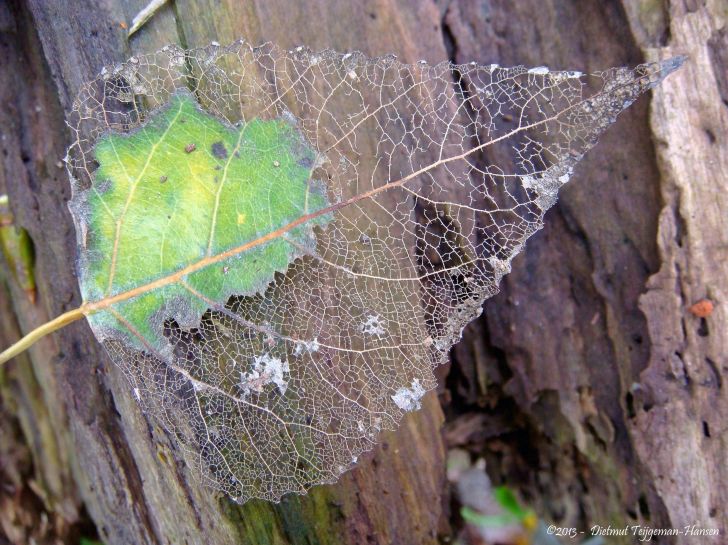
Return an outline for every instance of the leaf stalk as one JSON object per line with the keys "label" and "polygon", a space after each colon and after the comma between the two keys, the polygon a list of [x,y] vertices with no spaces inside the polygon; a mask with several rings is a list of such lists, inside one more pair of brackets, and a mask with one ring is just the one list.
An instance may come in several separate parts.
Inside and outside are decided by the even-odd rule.
{"label": "leaf stalk", "polygon": [[34,329],[0,354],[0,365],[26,350],[38,341],[47,335],[67,325],[84,317],[87,310],[86,305],[82,306],[62,314],[50,321]]}

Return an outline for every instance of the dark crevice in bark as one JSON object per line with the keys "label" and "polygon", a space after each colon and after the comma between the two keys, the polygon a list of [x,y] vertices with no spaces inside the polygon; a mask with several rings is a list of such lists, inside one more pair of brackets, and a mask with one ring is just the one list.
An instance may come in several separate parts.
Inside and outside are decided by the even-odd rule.
{"label": "dark crevice in bark", "polygon": [[448,59],[453,63],[457,64],[457,44],[456,39],[447,21],[447,17],[443,17],[441,21],[441,28],[443,40]]}

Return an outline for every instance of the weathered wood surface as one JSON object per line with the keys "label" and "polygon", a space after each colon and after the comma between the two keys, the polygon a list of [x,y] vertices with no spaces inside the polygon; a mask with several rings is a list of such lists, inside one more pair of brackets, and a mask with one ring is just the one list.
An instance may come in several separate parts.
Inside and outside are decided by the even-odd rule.
{"label": "weathered wood surface", "polygon": [[[651,48],[659,44],[659,36],[638,13],[630,21],[649,59],[659,54],[686,53],[693,61],[653,102],[650,120],[661,175],[660,184],[661,208],[658,223],[659,271],[648,280],[647,291],[638,302],[646,317],[652,349],[650,359],[640,378],[647,394],[629,427],[637,452],[672,523],[679,528],[693,524],[722,528],[722,535],[712,542],[725,542],[728,525],[728,399],[724,385],[728,374],[728,310],[725,305],[728,294],[728,103],[728,5],[719,2],[676,3],[669,8],[669,40],[662,52]],[[711,315],[704,319],[685,310],[700,300],[709,300],[717,306]]]}
{"label": "weathered wood surface", "polygon": [[[286,47],[358,49],[372,55],[396,52],[402,60],[456,60],[539,65],[588,71],[675,53],[689,53],[692,62],[620,118],[578,170],[578,175],[504,283],[502,293],[487,304],[484,318],[469,327],[444,383],[445,438],[486,459],[491,476],[517,487],[544,518],[571,525],[643,523],[657,528],[693,524],[726,530],[726,367],[728,228],[726,216],[728,157],[728,41],[721,2],[556,0],[514,2],[481,0],[356,2],[316,0],[309,2],[213,0],[179,0],[165,7],[128,43],[123,28],[146,1],[14,0],[0,5],[1,190],[9,194],[18,222],[30,231],[38,254],[39,303],[33,308],[15,285],[0,294],[1,344],[80,302],[73,267],[75,237],[65,203],[70,193],[65,171],[57,166],[69,142],[63,119],[78,86],[107,64],[172,43],[192,47],[244,37],[253,43],[269,40]],[[13,523],[0,516],[5,533],[19,544],[31,534],[70,540],[87,531],[87,511],[105,543],[434,543],[449,532],[442,409],[435,396],[341,482],[274,505],[256,501],[241,508],[195,485],[164,432],[149,423],[139,411],[125,383],[82,322],[46,340],[8,367],[1,382],[2,477],[14,491],[0,490],[1,505],[23,510]],[[702,322],[686,309],[706,296],[716,303],[714,313]],[[484,415],[489,425],[470,428],[461,424],[471,415]],[[51,522],[41,525],[41,511]]]}

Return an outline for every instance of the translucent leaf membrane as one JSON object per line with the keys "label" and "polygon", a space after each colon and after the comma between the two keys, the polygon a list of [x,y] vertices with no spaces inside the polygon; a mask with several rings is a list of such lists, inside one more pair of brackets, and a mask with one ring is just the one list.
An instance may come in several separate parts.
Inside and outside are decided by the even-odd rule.
{"label": "translucent leaf membrane", "polygon": [[[441,64],[402,64],[393,57],[370,59],[359,53],[284,51],[270,44],[255,48],[241,41],[229,46],[184,51],[173,47],[108,68],[81,90],[69,123],[76,137],[67,158],[74,185],[73,212],[80,242],[79,273],[86,302],[108,301],[90,319],[94,332],[126,374],[142,406],[177,436],[188,460],[210,484],[240,502],[254,497],[277,501],[287,492],[303,493],[314,484],[332,482],[374,445],[381,430],[395,429],[406,412],[419,408],[424,394],[436,386],[432,368],[444,363],[466,324],[480,314],[483,301],[492,295],[526,240],[542,226],[543,217],[580,158],[623,109],[680,65],[681,59],[591,75],[536,68]],[[140,236],[160,219],[161,199],[130,197],[128,207],[115,209],[102,230],[95,221],[91,195],[99,189],[124,193],[105,161],[120,168],[149,157],[161,138],[154,128],[179,96],[193,97],[207,118],[225,126],[226,158],[234,135],[248,127],[279,127],[287,136],[280,142],[248,149],[248,165],[237,173],[240,184],[254,184],[245,202],[249,210],[267,213],[280,200],[306,186],[317,188],[318,200],[298,218],[283,212],[251,230],[229,230],[225,244],[192,246],[195,231],[209,232],[210,203],[187,186],[187,193],[169,192],[198,218],[164,231],[164,244],[184,257],[155,273],[143,264],[161,262],[159,236]],[[213,166],[216,153],[206,139],[207,162],[194,171],[179,152],[167,161],[148,159],[183,180]],[[267,183],[268,175],[254,176],[293,153],[302,158],[288,188]],[[124,139],[148,140],[126,158],[108,159],[108,141]],[[163,171],[130,175],[139,189],[160,184]],[[125,266],[124,286],[107,277],[110,256]],[[220,288],[227,266],[241,272]],[[156,300],[151,308],[134,302],[144,297]]]}

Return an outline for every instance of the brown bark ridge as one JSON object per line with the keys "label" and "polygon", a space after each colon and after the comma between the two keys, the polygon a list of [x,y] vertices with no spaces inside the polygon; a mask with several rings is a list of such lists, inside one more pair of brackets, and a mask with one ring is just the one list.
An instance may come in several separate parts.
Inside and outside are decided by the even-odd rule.
{"label": "brown bark ridge", "polygon": [[[104,544],[210,543],[434,543],[450,534],[445,466],[445,447],[461,446],[485,460],[491,479],[511,485],[547,520],[574,526],[641,524],[663,529],[691,524],[726,531],[726,395],[722,384],[726,366],[726,209],[728,58],[725,12],[719,1],[680,0],[522,0],[373,1],[179,0],[167,4],[128,42],[124,28],[147,0],[10,1],[0,5],[0,68],[1,192],[8,192],[17,223],[26,228],[35,242],[39,296],[35,306],[10,278],[0,295],[1,345],[80,302],[73,270],[75,234],[66,207],[70,185],[59,163],[70,140],[63,120],[78,87],[107,64],[172,43],[190,47],[236,40],[362,51],[370,55],[397,53],[400,59],[538,65],[587,71],[680,53],[691,56],[688,66],[622,116],[578,170],[578,182],[568,188],[495,297],[453,352],[453,365],[443,373],[442,406],[434,395],[358,467],[334,485],[318,487],[306,496],[288,497],[279,505],[251,501],[242,508],[196,485],[167,434],[141,414],[125,381],[81,322],[41,342],[2,371],[0,383],[0,528],[10,542],[72,542],[90,533],[89,516]],[[699,318],[687,309],[702,298],[714,303],[711,315]],[[710,538],[686,538],[663,543],[711,543]]]}
{"label": "brown bark ridge", "polygon": [[725,485],[728,475],[728,399],[724,386],[728,365],[728,311],[724,305],[728,294],[728,94],[728,6],[720,2],[671,2],[668,7],[667,42],[661,49],[649,18],[649,12],[631,14],[630,23],[648,60],[678,51],[692,58],[686,70],[654,98],[649,121],[655,142],[660,173],[661,208],[659,217],[657,241],[661,267],[648,281],[646,293],[640,297],[639,305],[646,317],[652,349],[647,368],[641,373],[641,382],[648,395],[629,427],[639,457],[644,461],[649,476],[675,527],[716,525],[725,531],[715,543],[724,542],[728,520],[728,492]]}

